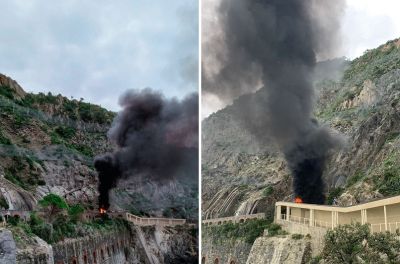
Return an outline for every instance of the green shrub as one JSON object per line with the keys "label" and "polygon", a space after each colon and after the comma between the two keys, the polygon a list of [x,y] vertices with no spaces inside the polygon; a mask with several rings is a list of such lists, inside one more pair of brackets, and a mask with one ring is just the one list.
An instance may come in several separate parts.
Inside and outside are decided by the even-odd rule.
{"label": "green shrub", "polygon": [[78,204],[72,205],[74,206],[69,207],[68,212],[70,219],[73,222],[77,222],[82,214],[84,213],[84,209],[82,205]]}
{"label": "green shrub", "polygon": [[12,100],[14,99],[14,90],[12,89],[8,86],[1,85],[0,88],[0,95]]}
{"label": "green shrub", "polygon": [[229,239],[241,239],[250,244],[254,242],[256,238],[262,235],[265,229],[268,229],[268,235],[273,236],[281,234],[284,234],[280,226],[272,223],[268,220],[264,219],[252,219],[246,221],[242,223],[228,223],[216,226],[205,227],[205,235],[209,235],[214,236],[220,240]]}
{"label": "green shrub", "polygon": [[4,197],[0,197],[0,208],[9,209],[9,207],[8,203]]}
{"label": "green shrub", "polygon": [[271,186],[266,186],[268,187],[264,188],[262,195],[263,193],[263,197],[267,197],[273,193],[274,191],[273,187]]}
{"label": "green shrub", "polygon": [[346,263],[399,263],[400,259],[400,242],[397,238],[398,234],[392,234],[388,232],[384,233],[371,233],[368,225],[362,225],[359,223],[356,224],[344,225],[338,227],[332,230],[328,230],[325,236],[325,241],[323,250],[321,256],[325,263],[337,264]]}
{"label": "green shrub", "polygon": [[292,234],[291,238],[297,240],[305,238],[304,237],[304,235],[300,234]]}
{"label": "green shrub", "polygon": [[364,179],[364,175],[361,171],[357,171],[354,175],[347,179],[346,187],[350,187],[361,180],[363,177]]}
{"label": "green shrub", "polygon": [[12,144],[10,140],[11,139],[9,139],[3,134],[1,130],[0,131],[0,145],[10,145]]}
{"label": "green shrub", "polygon": [[11,216],[9,217],[8,218],[7,223],[13,225],[13,226],[17,226],[20,221],[20,217],[18,216]]}
{"label": "green shrub", "polygon": [[74,128],[70,127],[62,126],[60,126],[56,128],[55,131],[60,137],[67,140],[72,138],[76,134],[76,130]]}
{"label": "green shrub", "polygon": [[345,190],[341,187],[337,187],[339,188],[332,188],[329,192],[326,199],[326,203],[329,205],[332,205],[335,198],[339,197],[343,192]]}

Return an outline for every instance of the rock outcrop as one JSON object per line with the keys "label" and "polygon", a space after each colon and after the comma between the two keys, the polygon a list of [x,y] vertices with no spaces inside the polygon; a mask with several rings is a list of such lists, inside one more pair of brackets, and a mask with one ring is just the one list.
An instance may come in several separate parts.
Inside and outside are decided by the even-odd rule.
{"label": "rock outcrop", "polygon": [[293,239],[289,236],[269,237],[262,236],[262,237],[257,238],[252,247],[246,262],[246,264],[299,264],[306,263],[307,258],[311,257],[310,252],[310,242],[304,239]]}
{"label": "rock outcrop", "polygon": [[16,247],[12,234],[9,230],[4,229],[0,229],[0,263],[8,264],[12,264],[16,263]]}

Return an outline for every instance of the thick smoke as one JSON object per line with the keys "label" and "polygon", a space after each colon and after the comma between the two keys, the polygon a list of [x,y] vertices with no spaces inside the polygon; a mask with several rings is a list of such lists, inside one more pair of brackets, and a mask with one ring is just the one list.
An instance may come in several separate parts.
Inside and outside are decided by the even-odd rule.
{"label": "thick smoke", "polygon": [[118,182],[122,177],[138,177],[162,183],[166,181],[179,178],[187,182],[197,180],[198,142],[198,93],[191,94],[182,100],[164,98],[161,94],[150,89],[145,89],[140,91],[133,90],[129,91],[120,98],[120,104],[123,109],[116,118],[108,134],[110,141],[119,147],[115,152],[96,157],[95,162],[95,167],[99,174],[99,206],[109,208],[109,192]]}
{"label": "thick smoke", "polygon": [[[334,52],[338,34],[340,13],[343,7],[343,1],[298,0],[222,0],[218,10],[218,22],[224,35],[210,37],[203,47],[204,60],[203,91],[207,94],[217,95],[220,99],[228,102],[244,94],[252,93],[238,99],[234,104],[240,109],[236,115],[245,127],[255,134],[262,145],[271,140],[275,141],[283,152],[294,177],[294,192],[308,203],[324,203],[322,174],[325,161],[331,149],[338,145],[339,141],[328,129],[319,126],[313,118],[313,94],[312,76],[317,56],[327,57]],[[207,60],[208,50],[214,59]]]}

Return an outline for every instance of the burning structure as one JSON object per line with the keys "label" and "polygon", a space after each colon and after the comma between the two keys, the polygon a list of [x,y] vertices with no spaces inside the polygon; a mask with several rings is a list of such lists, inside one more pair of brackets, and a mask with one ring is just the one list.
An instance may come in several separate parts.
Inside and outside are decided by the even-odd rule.
{"label": "burning structure", "polygon": [[293,177],[294,194],[306,203],[315,203],[320,204],[324,202],[324,185],[322,177],[325,161],[332,149],[339,145],[341,140],[328,129],[319,125],[313,118],[313,91],[312,74],[318,57],[323,58],[329,57],[336,48],[340,14],[343,7],[343,1],[293,0],[284,1],[280,0],[222,0],[218,10],[220,33],[204,37],[203,50],[203,93],[218,96],[220,100],[230,103],[234,98],[238,110],[235,114],[242,126],[250,131],[257,139],[260,145],[266,146],[274,142],[283,154]]}
{"label": "burning structure", "polygon": [[185,182],[197,182],[198,164],[198,97],[196,93],[191,94],[182,100],[174,99],[167,99],[161,94],[150,89],[145,89],[140,91],[132,90],[127,92],[119,99],[122,110],[115,119],[111,128],[108,133],[109,140],[118,147],[115,152],[106,154],[96,157],[94,164],[99,176],[99,204],[100,210],[106,210],[110,207],[109,191],[116,186],[119,180],[133,178],[137,180],[150,180],[160,183],[174,179],[178,179]]}

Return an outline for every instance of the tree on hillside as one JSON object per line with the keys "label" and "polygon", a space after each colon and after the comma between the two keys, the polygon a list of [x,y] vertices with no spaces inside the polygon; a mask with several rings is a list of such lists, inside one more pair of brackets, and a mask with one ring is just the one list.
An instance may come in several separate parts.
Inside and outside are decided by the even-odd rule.
{"label": "tree on hillside", "polygon": [[385,233],[371,233],[368,225],[362,225],[359,223],[348,225],[343,225],[327,232],[325,238],[325,243],[322,254],[322,257],[326,263],[336,264],[347,263],[400,263],[400,242],[396,239],[397,234]]}
{"label": "tree on hillside", "polygon": [[79,219],[82,214],[83,214],[84,210],[83,206],[79,204],[76,204],[72,206],[68,209],[69,218],[70,216],[71,221],[76,223]]}
{"label": "tree on hillside", "polygon": [[55,194],[51,193],[45,196],[38,202],[41,207],[45,209],[48,214],[47,216],[50,223],[53,221],[55,215],[59,213],[63,210],[68,209],[68,205],[63,198]]}

